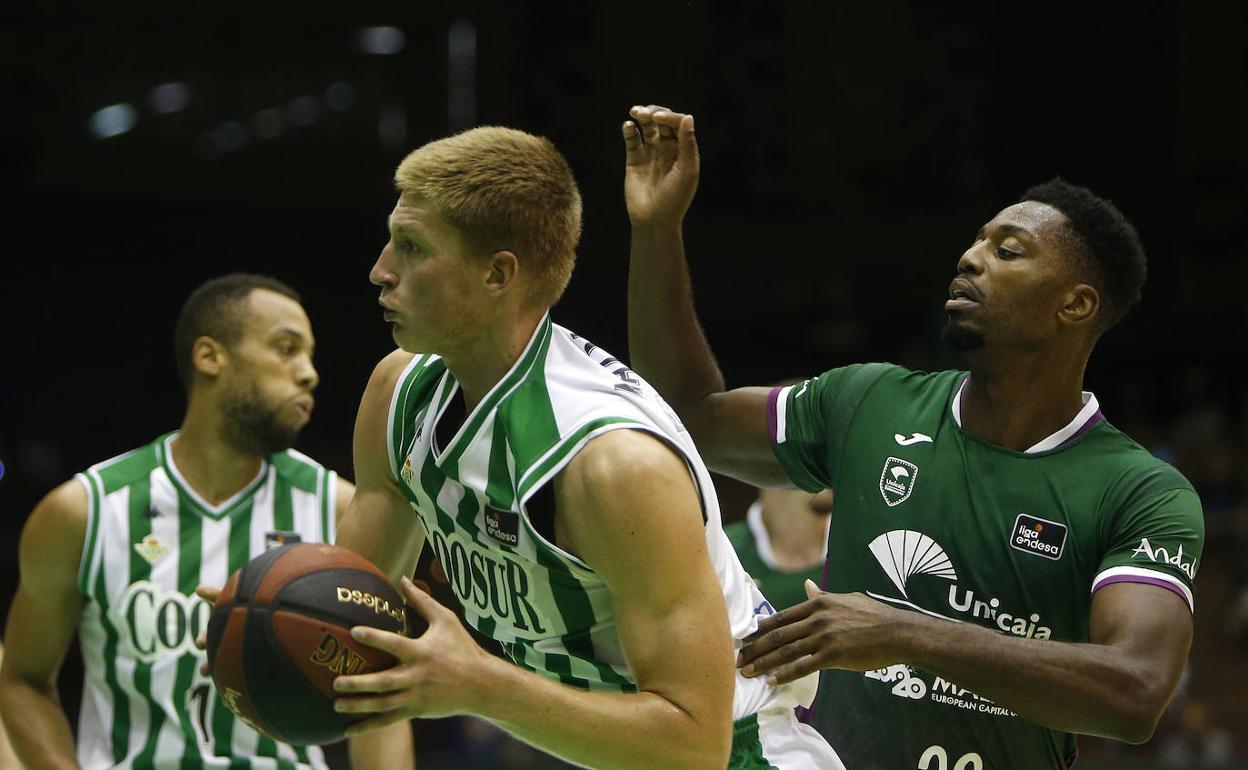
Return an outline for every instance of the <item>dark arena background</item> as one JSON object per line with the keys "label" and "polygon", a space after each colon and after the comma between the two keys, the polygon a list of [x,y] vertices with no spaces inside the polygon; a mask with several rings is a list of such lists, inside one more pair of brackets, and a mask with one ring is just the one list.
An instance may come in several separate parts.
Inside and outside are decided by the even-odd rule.
{"label": "dark arena background", "polygon": [[[944,4],[906,0],[806,3],[711,2],[530,4],[508,3],[227,3],[175,9],[168,4],[9,4],[0,14],[3,180],[0,184],[0,516],[0,593],[6,608],[16,582],[18,532],[37,499],[71,474],[176,427],[184,404],[172,360],[172,323],[187,292],[208,277],[239,270],[273,274],[302,292],[318,341],[318,410],[296,446],[350,476],[352,422],[369,371],[393,345],[366,274],[385,241],[394,167],[407,150],[476,124],[502,124],[549,136],[570,159],[586,203],[576,275],[554,318],[621,356],[626,354],[625,289],[629,232],[622,197],[621,123],[630,104],[661,103],[696,114],[704,174],[685,229],[699,312],[730,385],[767,383],[853,362],[887,359],[925,370],[958,365],[939,345],[945,291],[956,261],[980,225],[1030,185],[1059,174],[1111,197],[1138,226],[1151,261],[1143,302],[1095,353],[1086,379],[1112,422],[1187,474],[1204,500],[1208,541],[1197,584],[1196,634],[1186,677],[1153,741],[1140,747],[1082,738],[1079,768],[1248,767],[1248,391],[1243,294],[1247,274],[1248,146],[1244,125],[1248,71],[1248,7],[1243,3]],[[563,768],[478,721],[414,722],[421,768]],[[64,702],[74,722],[82,676],[76,645],[60,678]],[[725,520],[740,519],[751,493],[724,483]]]}

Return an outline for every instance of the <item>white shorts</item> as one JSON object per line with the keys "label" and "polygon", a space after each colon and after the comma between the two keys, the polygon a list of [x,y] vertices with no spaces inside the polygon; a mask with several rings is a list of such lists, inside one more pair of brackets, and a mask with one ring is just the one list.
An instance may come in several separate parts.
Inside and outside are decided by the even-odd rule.
{"label": "white shorts", "polygon": [[791,708],[765,711],[737,721],[734,725],[732,752],[727,770],[844,770],[845,766],[823,737],[808,725],[799,722]]}

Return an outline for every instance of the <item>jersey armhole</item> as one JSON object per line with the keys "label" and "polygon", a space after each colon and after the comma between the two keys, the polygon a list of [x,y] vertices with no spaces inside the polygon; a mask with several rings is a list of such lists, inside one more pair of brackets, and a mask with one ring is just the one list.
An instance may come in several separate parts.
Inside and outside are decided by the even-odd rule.
{"label": "jersey armhole", "polygon": [[413,370],[424,363],[429,356],[427,354],[414,357],[402,371],[396,383],[387,414],[386,432],[387,448],[387,457],[393,478],[401,483],[400,466],[398,459],[398,453],[401,449],[403,435],[403,427],[398,420],[400,408],[400,402],[414,384]]}
{"label": "jersey armhole", "polygon": [[334,544],[336,540],[336,529],[338,512],[337,507],[338,475],[326,467],[323,471],[325,475],[324,482],[324,489],[322,495],[322,542]]}
{"label": "jersey armhole", "polygon": [[73,477],[86,488],[88,503],[88,515],[87,526],[80,558],[77,581],[80,592],[85,596],[90,596],[90,584],[95,565],[101,512],[102,484],[99,478],[91,469],[77,474]]}
{"label": "jersey armhole", "polygon": [[[529,519],[526,504],[536,491],[551,481],[556,474],[564,468],[588,441],[613,430],[625,429],[640,430],[652,434],[677,450],[688,465],[685,455],[663,436],[643,423],[627,418],[610,417],[593,420],[582,426],[549,450],[522,476],[517,486],[516,506],[530,535],[540,546],[550,550],[587,572],[593,573],[593,569],[577,556],[562,549],[540,533]],[[700,503],[703,508],[704,522],[706,515],[702,492],[695,476],[694,483],[699,492]]]}

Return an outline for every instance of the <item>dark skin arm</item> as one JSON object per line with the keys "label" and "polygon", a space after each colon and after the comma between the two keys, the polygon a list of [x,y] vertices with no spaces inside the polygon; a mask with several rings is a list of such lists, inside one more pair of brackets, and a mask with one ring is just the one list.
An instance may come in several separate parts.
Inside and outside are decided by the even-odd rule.
{"label": "dark skin arm", "polygon": [[24,528],[20,545],[20,582],[11,607],[5,633],[6,654],[0,673],[0,711],[4,713],[11,743],[25,768],[77,768],[72,730],[57,693],[57,678],[85,601],[77,586],[77,573],[88,521],[87,490],[77,481],[67,481],[47,495],[33,511]]}
{"label": "dark skin arm", "polygon": [[893,607],[860,594],[823,594],[808,581],[806,602],[762,620],[758,631],[741,651],[738,662],[747,676],[769,675],[783,683],[823,668],[867,671],[903,662],[944,677],[1032,721],[1054,729],[1139,743],[1149,740],[1179,681],[1192,639],[1192,616],[1184,600],[1170,590],[1140,583],[1116,583],[1094,594],[1090,616],[1090,642],[1072,643],[1014,637],[975,624],[952,622]]}
{"label": "dark skin arm", "polygon": [[767,388],[743,388],[725,392],[724,380],[696,316],[681,230],[683,219],[696,189],[700,166],[692,116],[653,106],[630,109],[633,120],[622,127],[626,151],[625,196],[632,227],[630,258],[628,319],[630,355],[634,369],[648,379],[678,413],[695,440],[709,468],[758,486],[789,488],[793,486],[772,452],[767,427]]}

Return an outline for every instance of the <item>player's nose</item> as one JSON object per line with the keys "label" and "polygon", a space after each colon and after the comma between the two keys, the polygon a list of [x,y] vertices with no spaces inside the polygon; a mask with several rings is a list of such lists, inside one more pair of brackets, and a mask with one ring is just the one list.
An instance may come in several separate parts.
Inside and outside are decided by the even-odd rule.
{"label": "player's nose", "polygon": [[305,388],[311,391],[315,389],[319,383],[319,374],[309,359],[298,368],[296,375],[296,380],[300,386]]}
{"label": "player's nose", "polygon": [[397,278],[387,265],[387,259],[391,246],[389,241],[379,255],[369,272],[369,279],[372,284],[383,287],[388,286],[392,286],[397,282]]}
{"label": "player's nose", "polygon": [[979,247],[987,241],[979,241],[967,249],[957,261],[957,272],[960,274],[972,274],[977,275],[983,272],[983,262],[979,252]]}

